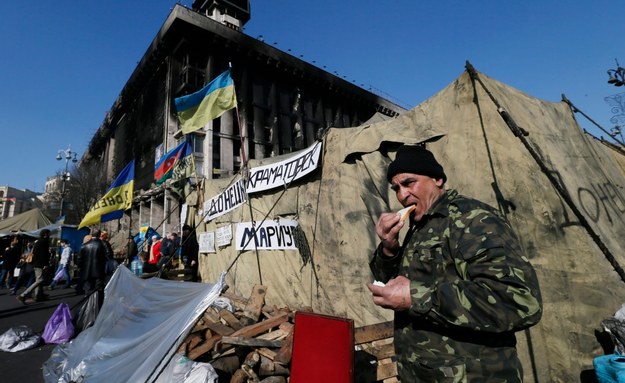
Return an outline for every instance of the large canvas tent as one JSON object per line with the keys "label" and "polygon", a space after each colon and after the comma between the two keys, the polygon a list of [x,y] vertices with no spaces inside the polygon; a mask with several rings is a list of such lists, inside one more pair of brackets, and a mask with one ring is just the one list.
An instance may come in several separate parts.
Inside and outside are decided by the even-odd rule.
{"label": "large canvas tent", "polygon": [[[539,325],[517,335],[526,381],[553,382],[583,381],[592,368],[593,357],[604,353],[596,334],[601,331],[601,320],[612,316],[625,300],[624,251],[625,213],[625,158],[622,153],[586,134],[580,129],[568,104],[541,101],[476,71],[469,69],[443,90],[417,107],[394,119],[347,129],[330,129],[323,139],[320,169],[282,188],[249,195],[247,203],[204,224],[196,215],[198,231],[210,233],[229,226],[236,232],[236,226],[242,222],[288,219],[298,221],[298,250],[238,251],[234,245],[216,246],[215,252],[200,255],[200,268],[203,279],[216,280],[221,271],[227,270],[226,284],[246,296],[257,282],[268,286],[267,302],[297,308],[310,305],[316,312],[353,318],[357,326],[390,320],[393,314],[373,305],[366,284],[372,279],[367,264],[377,242],[373,228],[380,213],[400,208],[385,178],[385,170],[400,143],[426,142],[445,168],[448,178],[447,187],[497,206],[512,224],[539,276],[544,303],[544,317]],[[234,180],[213,180],[207,184],[203,198],[206,202],[224,190]],[[252,168],[278,160],[268,159],[251,164]]]}
{"label": "large canvas tent", "polygon": [[53,222],[38,208],[35,208],[22,213],[0,221],[0,237],[15,234],[37,230],[49,225]]}

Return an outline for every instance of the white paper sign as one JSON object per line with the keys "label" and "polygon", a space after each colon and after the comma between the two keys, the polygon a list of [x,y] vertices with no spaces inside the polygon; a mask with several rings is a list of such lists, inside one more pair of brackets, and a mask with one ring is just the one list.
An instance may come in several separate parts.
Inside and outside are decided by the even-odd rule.
{"label": "white paper sign", "polygon": [[272,164],[251,168],[247,188],[247,193],[253,193],[287,185],[292,181],[301,178],[316,169],[318,165],[321,149],[321,143],[315,143],[305,150],[295,153],[295,155],[285,160]]}
{"label": "white paper sign", "polygon": [[199,234],[199,253],[215,253],[215,232],[204,232]]}
{"label": "white paper sign", "polygon": [[232,227],[229,223],[228,225],[217,228],[215,232],[216,236],[216,243],[218,247],[221,247],[226,246],[230,244],[232,239]]}
{"label": "white paper sign", "polygon": [[298,225],[297,221],[292,220],[280,219],[279,221],[271,220],[267,220],[261,223],[257,222],[255,228],[250,221],[236,224],[236,250],[248,250],[261,249],[265,250],[292,249],[297,249],[295,242],[294,230]]}
{"label": "white paper sign", "polygon": [[237,181],[217,196],[212,198],[204,203],[203,208],[206,213],[204,220],[207,222],[228,212],[243,204],[246,200],[245,185],[246,183],[244,179],[238,179]]}
{"label": "white paper sign", "polygon": [[283,161],[267,165],[251,168],[248,180],[243,179],[239,179],[220,194],[203,203],[204,221],[208,222],[236,208],[246,202],[246,192],[251,193],[258,192],[287,185],[291,182],[304,176],[315,170],[318,166],[321,149],[321,143],[315,143],[308,148],[299,152],[293,154]]}

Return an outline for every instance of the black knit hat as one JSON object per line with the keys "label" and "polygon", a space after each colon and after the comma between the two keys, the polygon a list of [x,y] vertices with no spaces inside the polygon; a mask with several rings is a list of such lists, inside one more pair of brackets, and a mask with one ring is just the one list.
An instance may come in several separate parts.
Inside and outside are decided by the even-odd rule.
{"label": "black knit hat", "polygon": [[422,146],[408,145],[402,145],[397,151],[395,159],[389,166],[387,172],[387,178],[390,184],[392,179],[396,174],[403,173],[410,173],[428,176],[434,178],[442,178],[445,183],[447,178],[441,165],[436,160],[433,154]]}

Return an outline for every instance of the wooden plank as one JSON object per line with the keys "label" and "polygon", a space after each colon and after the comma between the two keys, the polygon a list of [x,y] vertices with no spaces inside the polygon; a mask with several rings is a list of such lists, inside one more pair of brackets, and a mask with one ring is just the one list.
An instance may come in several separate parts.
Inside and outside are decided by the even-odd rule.
{"label": "wooden plank", "polygon": [[220,317],[231,327],[235,330],[240,330],[243,326],[239,320],[232,313],[226,309],[221,309],[219,312]]}
{"label": "wooden plank", "polygon": [[283,341],[279,340],[271,340],[255,338],[243,337],[227,336],[223,336],[221,341],[225,344],[245,346],[252,347],[266,347],[277,348],[282,347]]}
{"label": "wooden plank", "polygon": [[390,359],[386,359],[384,360],[380,360],[378,363],[376,379],[378,380],[383,380],[388,378],[397,376],[398,372],[397,371],[397,364]]}
{"label": "wooden plank", "polygon": [[206,324],[206,322],[208,322],[217,323],[215,322],[220,322],[220,318],[221,319],[217,313],[218,312],[215,312],[213,308],[208,308],[204,313],[202,318]]}
{"label": "wooden plank", "polygon": [[240,363],[238,355],[225,355],[227,356],[220,357],[212,360],[210,363],[215,369],[221,370],[227,372],[228,374],[232,374],[240,367]]}
{"label": "wooden plank", "polygon": [[195,348],[189,352],[188,357],[189,359],[194,360],[211,350],[217,342],[221,339],[221,335],[215,335],[204,342],[200,344]]}
{"label": "wooden plank", "polygon": [[223,336],[232,335],[235,331],[235,330],[225,325],[220,322],[206,322],[206,326],[213,332]]}
{"label": "wooden plank", "polygon": [[271,350],[267,348],[262,347],[257,350],[260,355],[269,359],[273,361],[276,354],[276,351]]}
{"label": "wooden plank", "polygon": [[293,335],[294,331],[291,330],[285,340],[283,345],[274,357],[274,361],[281,364],[286,365],[290,363],[292,357]]}
{"label": "wooden plank", "polygon": [[362,350],[367,353],[373,356],[378,360],[384,359],[386,358],[390,358],[395,355],[394,345],[391,343],[387,343],[389,344],[385,344],[378,346],[373,346],[366,344],[361,345]]}
{"label": "wooden plank", "polygon": [[294,324],[288,321],[281,324],[280,323],[279,329],[285,332],[286,333],[292,332],[294,327]]}
{"label": "wooden plank", "polygon": [[[273,362],[272,360],[261,355],[260,365],[258,369],[258,375],[262,377],[281,375],[282,376],[289,376],[289,370],[286,366]],[[266,382],[263,379],[262,382]]]}
{"label": "wooden plank", "polygon": [[201,317],[196,323],[191,331],[191,333],[193,333],[201,331],[207,328],[206,327],[206,326],[203,319]]}
{"label": "wooden plank", "polygon": [[229,335],[234,336],[240,336],[253,337],[270,329],[279,325],[284,322],[288,319],[288,314],[284,313],[275,317],[267,319],[252,325],[248,326],[236,331]]}
{"label": "wooden plank", "polygon": [[253,288],[247,304],[244,310],[244,316],[252,319],[256,322],[259,321],[260,316],[264,304],[267,287],[262,285],[255,285]]}
{"label": "wooden plank", "polygon": [[289,332],[287,331],[282,330],[278,328],[276,330],[268,332],[269,333],[262,334],[256,337],[257,339],[274,340],[281,340],[287,337],[287,336]]}
{"label": "wooden plank", "polygon": [[202,336],[194,334],[189,337],[188,340],[187,350],[191,350],[193,349],[205,339]]}
{"label": "wooden plank", "polygon": [[355,344],[359,344],[371,342],[377,340],[393,337],[393,320],[388,322],[384,322],[372,325],[365,326],[354,329],[354,340]]}

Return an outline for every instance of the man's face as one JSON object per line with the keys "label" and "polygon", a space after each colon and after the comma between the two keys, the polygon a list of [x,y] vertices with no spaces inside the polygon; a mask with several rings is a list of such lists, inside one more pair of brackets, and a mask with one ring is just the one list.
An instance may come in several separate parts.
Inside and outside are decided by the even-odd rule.
{"label": "man's face", "polygon": [[410,173],[398,173],[391,179],[391,188],[396,194],[398,201],[405,207],[412,205],[416,205],[413,215],[416,221],[420,221],[423,216],[440,197],[444,193],[443,184],[443,179],[436,179],[426,176]]}

